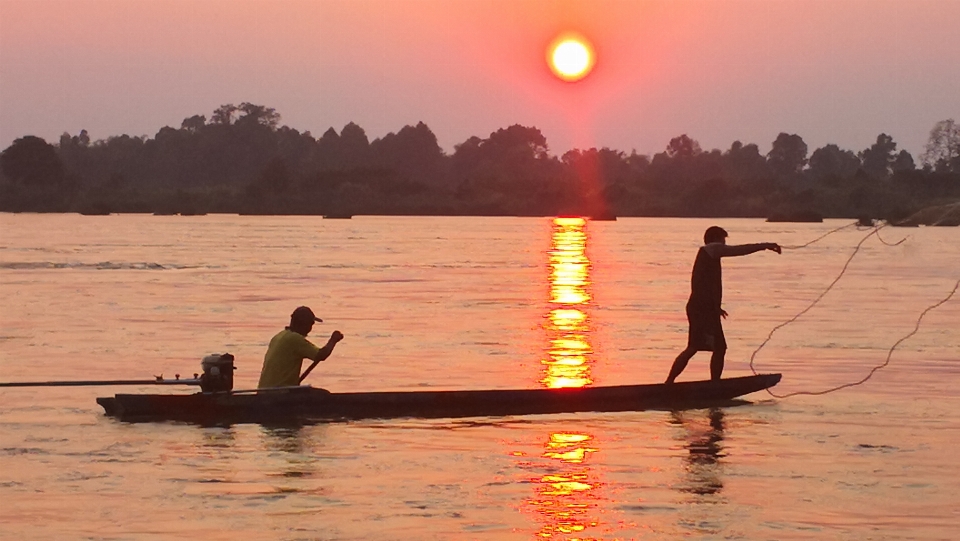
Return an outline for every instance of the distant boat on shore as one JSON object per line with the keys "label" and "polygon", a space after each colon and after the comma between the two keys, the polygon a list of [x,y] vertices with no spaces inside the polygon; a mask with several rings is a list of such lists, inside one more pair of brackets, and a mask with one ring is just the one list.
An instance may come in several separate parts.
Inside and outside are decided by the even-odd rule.
{"label": "distant boat on shore", "polygon": [[79,214],[86,216],[105,216],[111,214],[111,209],[108,205],[99,203],[91,203],[93,204],[86,205],[79,209]]}
{"label": "distant boat on shore", "polygon": [[603,212],[601,213],[597,213],[589,216],[590,221],[617,221],[617,215],[612,212]]}

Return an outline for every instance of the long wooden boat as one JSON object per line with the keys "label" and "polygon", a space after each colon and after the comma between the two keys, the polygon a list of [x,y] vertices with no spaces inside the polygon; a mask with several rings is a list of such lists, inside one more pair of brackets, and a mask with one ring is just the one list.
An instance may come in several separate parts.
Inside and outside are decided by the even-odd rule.
{"label": "long wooden boat", "polygon": [[259,423],[413,417],[422,418],[448,418],[589,412],[613,412],[655,409],[687,409],[726,405],[745,395],[772,387],[780,381],[782,374],[762,374],[709,381],[555,389],[534,389],[333,393],[323,389],[306,386],[244,391],[204,392],[187,395],[163,394],[121,394],[96,399],[107,414],[124,421],[181,421],[205,424]]}

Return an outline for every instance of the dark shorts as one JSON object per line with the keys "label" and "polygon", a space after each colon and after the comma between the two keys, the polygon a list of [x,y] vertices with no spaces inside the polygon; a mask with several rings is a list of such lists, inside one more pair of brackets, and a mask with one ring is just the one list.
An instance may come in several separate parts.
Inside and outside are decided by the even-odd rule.
{"label": "dark shorts", "polygon": [[687,349],[692,349],[696,351],[711,351],[726,350],[727,346],[722,327],[720,314],[693,309],[688,304],[686,311],[689,324],[689,329]]}

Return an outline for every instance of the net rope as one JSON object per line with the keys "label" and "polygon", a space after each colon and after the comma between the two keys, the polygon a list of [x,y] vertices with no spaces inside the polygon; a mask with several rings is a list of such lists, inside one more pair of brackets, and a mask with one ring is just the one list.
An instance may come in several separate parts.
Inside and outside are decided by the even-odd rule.
{"label": "net rope", "polygon": [[[866,241],[874,236],[885,246],[897,246],[909,239],[909,235],[895,242],[888,242],[881,237],[879,231],[890,224],[870,226],[870,231],[857,243],[838,274],[825,289],[820,292],[803,310],[787,320],[773,327],[765,338],[750,356],[749,367],[753,374],[758,374],[755,365],[756,356],[770,341],[777,331],[796,321],[820,302],[834,287],[846,273],[850,265]],[[872,367],[866,376],[857,381],[846,383],[818,391],[798,391],[779,395],[768,388],[767,393],[776,398],[786,398],[799,395],[816,396],[828,394],[843,389],[860,385],[866,382],[878,371],[889,365],[894,352],[900,345],[918,332],[923,319],[928,313],[949,301],[960,288],[960,280],[958,278],[951,291],[943,298],[926,308],[918,315],[913,329],[894,343],[889,349],[883,362]],[[922,209],[904,220],[897,222],[897,224],[909,223],[914,218],[934,208],[943,208],[947,210],[929,225],[939,225],[960,206],[960,201],[947,205]],[[853,222],[834,229],[804,244],[792,246],[782,246],[782,248],[792,250],[805,248],[837,232],[853,227],[859,227],[861,222]]]}

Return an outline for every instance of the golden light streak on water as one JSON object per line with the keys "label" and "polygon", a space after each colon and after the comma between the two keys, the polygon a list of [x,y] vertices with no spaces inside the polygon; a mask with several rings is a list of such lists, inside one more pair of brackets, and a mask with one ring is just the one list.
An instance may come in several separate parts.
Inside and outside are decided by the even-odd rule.
{"label": "golden light streak on water", "polygon": [[550,286],[550,303],[556,306],[546,315],[545,326],[549,337],[547,355],[542,361],[544,373],[540,383],[549,388],[582,387],[593,383],[590,373],[590,356],[592,352],[588,337],[590,332],[589,317],[585,309],[591,299],[590,262],[586,253],[587,235],[585,218],[560,217],[553,220],[552,245],[549,252]]}
{"label": "golden light streak on water", "polygon": [[559,432],[551,434],[545,446],[542,456],[551,460],[550,464],[555,470],[536,479],[537,484],[536,497],[528,502],[537,512],[542,524],[536,535],[547,540],[562,535],[575,534],[600,525],[596,516],[601,498],[597,492],[602,484],[595,480],[596,475],[584,464],[589,454],[597,452],[596,448],[590,445],[594,438],[588,434]]}
{"label": "golden light streak on water", "polygon": [[[590,341],[591,329],[588,309],[591,298],[590,261],[586,253],[588,237],[585,218],[556,218],[553,222],[552,246],[549,252],[550,301],[552,308],[545,317],[544,325],[547,332],[547,347],[541,384],[549,388],[583,387],[593,383],[590,371],[592,348]],[[537,485],[535,497],[525,503],[534,509],[540,526],[536,536],[542,539],[592,539],[585,531],[599,527],[599,504],[603,499],[598,492],[602,485],[587,463],[591,454],[598,452],[592,435],[574,430],[550,433],[541,457],[546,459],[548,472],[533,480]]]}

